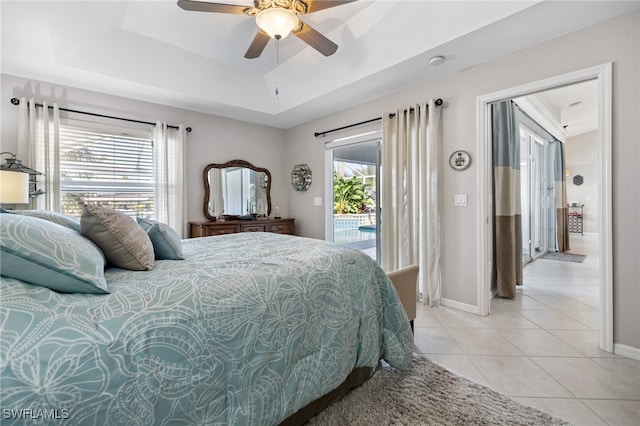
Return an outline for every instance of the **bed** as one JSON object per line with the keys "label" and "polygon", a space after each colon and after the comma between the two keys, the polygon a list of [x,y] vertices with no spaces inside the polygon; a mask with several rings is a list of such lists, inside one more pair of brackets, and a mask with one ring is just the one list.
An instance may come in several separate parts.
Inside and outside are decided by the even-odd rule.
{"label": "bed", "polygon": [[183,260],[156,260],[152,270],[134,271],[111,267],[103,271],[109,294],[68,294],[3,276],[0,280],[0,406],[4,424],[21,423],[20,417],[55,422],[64,417],[66,424],[108,424],[161,425],[176,424],[275,425],[285,422],[299,423],[316,401],[353,379],[355,371],[366,380],[381,359],[402,370],[410,365],[413,349],[412,333],[397,294],[388,278],[372,259],[362,253],[320,240],[266,233],[249,233],[182,240]]}

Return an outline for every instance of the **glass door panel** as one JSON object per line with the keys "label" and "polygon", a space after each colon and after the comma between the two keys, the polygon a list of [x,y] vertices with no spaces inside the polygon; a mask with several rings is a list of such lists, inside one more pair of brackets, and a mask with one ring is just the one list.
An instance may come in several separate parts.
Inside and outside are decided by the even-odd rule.
{"label": "glass door panel", "polygon": [[532,259],[531,246],[531,205],[530,182],[530,174],[529,135],[521,126],[520,131],[520,161],[521,205],[522,239],[522,248],[523,264],[529,263]]}

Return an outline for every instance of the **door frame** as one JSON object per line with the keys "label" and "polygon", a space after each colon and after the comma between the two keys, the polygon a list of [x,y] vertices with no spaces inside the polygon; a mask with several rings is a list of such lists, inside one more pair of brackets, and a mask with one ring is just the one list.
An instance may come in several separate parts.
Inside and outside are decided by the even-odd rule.
{"label": "door frame", "polygon": [[612,245],[612,63],[603,64],[476,97],[476,122],[477,134],[476,147],[479,160],[477,168],[477,191],[478,195],[477,214],[480,221],[477,231],[477,267],[479,279],[477,291],[478,313],[482,315],[488,315],[492,295],[491,282],[493,262],[492,219],[492,161],[490,104],[496,102],[590,80],[597,80],[599,129],[598,134],[600,162],[597,187],[599,203],[598,210],[598,242],[600,261],[599,269],[600,305],[600,317],[599,346],[604,351],[613,352],[613,290]]}

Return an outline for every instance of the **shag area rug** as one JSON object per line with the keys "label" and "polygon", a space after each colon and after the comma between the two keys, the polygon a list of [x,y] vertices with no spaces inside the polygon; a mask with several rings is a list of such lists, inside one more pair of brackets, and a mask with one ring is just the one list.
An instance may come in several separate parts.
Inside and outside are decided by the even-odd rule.
{"label": "shag area rug", "polygon": [[411,367],[407,372],[401,372],[385,364],[371,379],[311,419],[308,424],[313,425],[408,425],[449,425],[453,426],[466,425],[568,425],[568,423],[536,409],[521,404],[484,386],[461,377],[419,355],[415,355]]}
{"label": "shag area rug", "polygon": [[571,262],[582,263],[586,257],[586,255],[576,254],[565,252],[549,252],[541,257],[542,258],[551,260],[555,260]]}

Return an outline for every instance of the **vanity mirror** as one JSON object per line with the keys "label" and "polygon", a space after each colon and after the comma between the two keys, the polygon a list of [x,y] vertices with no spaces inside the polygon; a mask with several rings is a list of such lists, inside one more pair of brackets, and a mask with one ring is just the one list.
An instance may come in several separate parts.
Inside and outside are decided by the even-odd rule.
{"label": "vanity mirror", "polygon": [[271,181],[271,175],[267,169],[258,167],[244,160],[233,160],[226,163],[218,164],[210,164],[205,167],[203,175],[205,193],[204,198],[204,214],[210,221],[221,217],[228,220],[251,216],[255,218],[268,216],[271,212],[271,199],[270,195]]}

